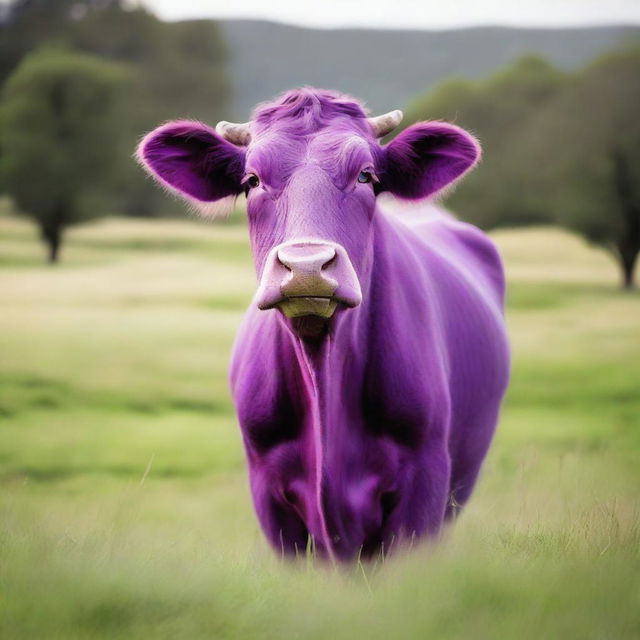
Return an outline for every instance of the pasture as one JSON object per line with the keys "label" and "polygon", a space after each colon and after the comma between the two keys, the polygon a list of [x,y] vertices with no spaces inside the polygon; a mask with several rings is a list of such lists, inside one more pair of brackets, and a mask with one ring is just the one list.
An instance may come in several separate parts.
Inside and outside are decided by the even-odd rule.
{"label": "pasture", "polygon": [[508,318],[514,355],[513,379],[498,431],[474,497],[458,522],[436,546],[421,546],[405,556],[336,570],[307,558],[284,563],[266,547],[250,505],[243,451],[225,378],[233,335],[256,286],[245,227],[238,221],[215,225],[194,222],[108,219],[70,231],[59,267],[45,267],[35,228],[6,214],[0,220],[0,638],[84,638],[305,638],[437,638],[456,639],[541,638],[619,639],[640,637],[640,295],[618,292],[618,271],[603,253],[556,229],[508,230],[493,234],[506,260],[509,283]]}

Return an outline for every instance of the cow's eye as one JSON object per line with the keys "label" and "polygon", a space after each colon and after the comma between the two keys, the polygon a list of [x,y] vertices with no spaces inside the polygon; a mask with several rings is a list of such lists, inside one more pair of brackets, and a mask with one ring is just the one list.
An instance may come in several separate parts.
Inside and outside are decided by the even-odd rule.
{"label": "cow's eye", "polygon": [[245,182],[245,184],[250,188],[254,188],[260,185],[260,180],[257,175],[252,173],[247,178]]}
{"label": "cow's eye", "polygon": [[361,183],[368,183],[372,182],[373,178],[373,176],[371,172],[367,171],[361,171],[358,177],[358,182]]}

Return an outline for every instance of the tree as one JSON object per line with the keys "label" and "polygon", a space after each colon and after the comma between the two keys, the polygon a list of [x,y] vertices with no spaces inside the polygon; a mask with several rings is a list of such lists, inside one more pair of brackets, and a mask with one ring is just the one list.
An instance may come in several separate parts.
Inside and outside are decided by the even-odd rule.
{"label": "tree", "polygon": [[43,42],[61,40],[64,36],[67,25],[71,23],[72,17],[72,10],[75,0],[14,0],[5,6],[0,24],[0,83],[3,83],[19,63],[23,56]]}
{"label": "tree", "polygon": [[522,143],[527,152],[531,178],[529,186],[530,198],[552,213],[554,221],[582,235],[591,242],[605,248],[621,267],[623,288],[634,288],[634,273],[640,251],[640,119],[637,114],[640,103],[640,46],[605,55],[586,68],[566,90],[532,119]]}
{"label": "tree", "polygon": [[448,196],[447,203],[465,219],[485,229],[503,226],[518,226],[551,221],[547,207],[525,198],[529,178],[523,164],[524,149],[518,147],[518,139],[533,115],[560,94],[570,81],[567,75],[540,58],[526,55],[509,66],[485,79],[474,81],[459,79],[451,79],[410,105],[405,121],[407,126],[415,121],[441,119],[453,122],[473,132],[479,139],[483,148],[483,160],[479,167],[465,179],[463,187]]}
{"label": "tree", "polygon": [[48,248],[49,262],[57,262],[64,229],[70,226],[101,214],[106,208],[106,189],[117,178],[118,166],[116,160],[123,152],[119,119],[120,95],[128,83],[127,72],[123,67],[86,55],[46,48],[35,51],[26,57],[7,81],[0,106],[0,169],[5,187],[23,213],[33,218],[39,225],[42,237]]}
{"label": "tree", "polygon": [[230,117],[227,110],[230,91],[226,70],[226,46],[217,24],[210,20],[164,23],[144,9],[124,0],[11,0],[4,16],[0,16],[0,85],[33,48],[43,43],[53,43],[108,60],[125,64],[130,68],[132,80],[127,97],[127,110],[120,115],[123,135],[129,138],[128,148],[120,160],[120,182],[113,188],[118,210],[126,214],[152,216],[175,209],[174,201],[141,177],[140,170],[131,159],[131,153],[141,135],[166,119],[188,117],[210,121]]}
{"label": "tree", "polygon": [[640,119],[637,114],[640,97],[640,46],[604,55],[579,73],[565,74],[538,58],[526,56],[499,73],[480,81],[451,80],[417,101],[408,110],[407,124],[422,119],[446,119],[469,129],[479,137],[483,147],[483,163],[466,179],[462,188],[449,196],[448,203],[464,218],[486,229],[540,223],[555,223],[574,231],[610,252],[621,268],[623,287],[634,287],[634,272],[640,250]]}

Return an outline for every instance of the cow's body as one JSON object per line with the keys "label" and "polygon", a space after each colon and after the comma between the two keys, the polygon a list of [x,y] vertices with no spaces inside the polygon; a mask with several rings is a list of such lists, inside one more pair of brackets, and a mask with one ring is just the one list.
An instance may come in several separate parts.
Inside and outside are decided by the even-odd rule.
{"label": "cow's body", "polygon": [[[196,121],[169,122],[148,135],[139,146],[139,160],[162,184],[209,212],[245,192],[249,229],[259,288],[236,340],[231,371],[232,388],[247,451],[255,509],[269,540],[276,549],[293,554],[303,551],[311,541],[320,555],[340,559],[374,554],[419,535],[434,535],[470,494],[492,437],[508,376],[508,351],[502,314],[504,282],[500,259],[488,238],[478,230],[422,202],[471,170],[481,156],[478,141],[457,126],[440,122],[416,123],[385,146],[378,141],[401,121],[399,110],[370,119],[359,102],[338,93],[302,88],[258,107],[250,124],[219,123],[216,131]],[[387,193],[413,204],[406,210],[386,211],[378,196]]]}
{"label": "cow's body", "polygon": [[[392,545],[394,540],[439,531],[445,517],[469,497],[493,434],[508,376],[508,351],[502,312],[504,284],[501,262],[492,243],[480,230],[433,211],[377,213],[371,242],[374,249],[369,288],[361,305],[344,316],[332,339],[307,349],[287,329],[276,311],[262,312],[252,305],[238,334],[232,364],[232,386],[250,466],[251,486],[257,513],[272,544],[286,552],[305,549],[310,534],[319,548],[350,558],[362,543],[364,553]],[[352,502],[369,500],[362,494],[373,491],[382,493],[383,513],[370,513],[371,531],[353,526]],[[381,470],[384,475],[383,486],[378,483]]]}

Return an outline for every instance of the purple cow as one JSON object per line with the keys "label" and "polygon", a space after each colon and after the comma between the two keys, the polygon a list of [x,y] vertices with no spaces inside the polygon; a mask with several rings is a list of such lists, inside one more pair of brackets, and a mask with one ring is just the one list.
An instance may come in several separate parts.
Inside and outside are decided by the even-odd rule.
{"label": "purple cow", "polygon": [[257,108],[247,124],[219,123],[215,130],[199,122],[175,120],[145,136],[138,150],[140,162],[158,181],[211,216],[227,208],[239,194],[246,193],[251,243],[259,287],[237,335],[231,366],[231,384],[249,464],[251,489],[258,518],[271,544],[281,553],[298,554],[311,540],[320,556],[342,560],[375,554],[416,536],[434,536],[470,496],[495,428],[509,373],[509,353],[503,318],[504,278],[500,257],[490,240],[475,227],[458,221],[432,205],[414,204],[412,211],[384,210],[377,197],[385,192],[412,202],[435,195],[473,167],[481,156],[478,142],[462,129],[444,122],[422,122],[409,127],[386,146],[378,142],[402,120],[401,111],[369,118],[361,104],[339,93],[306,88],[295,90]]}

